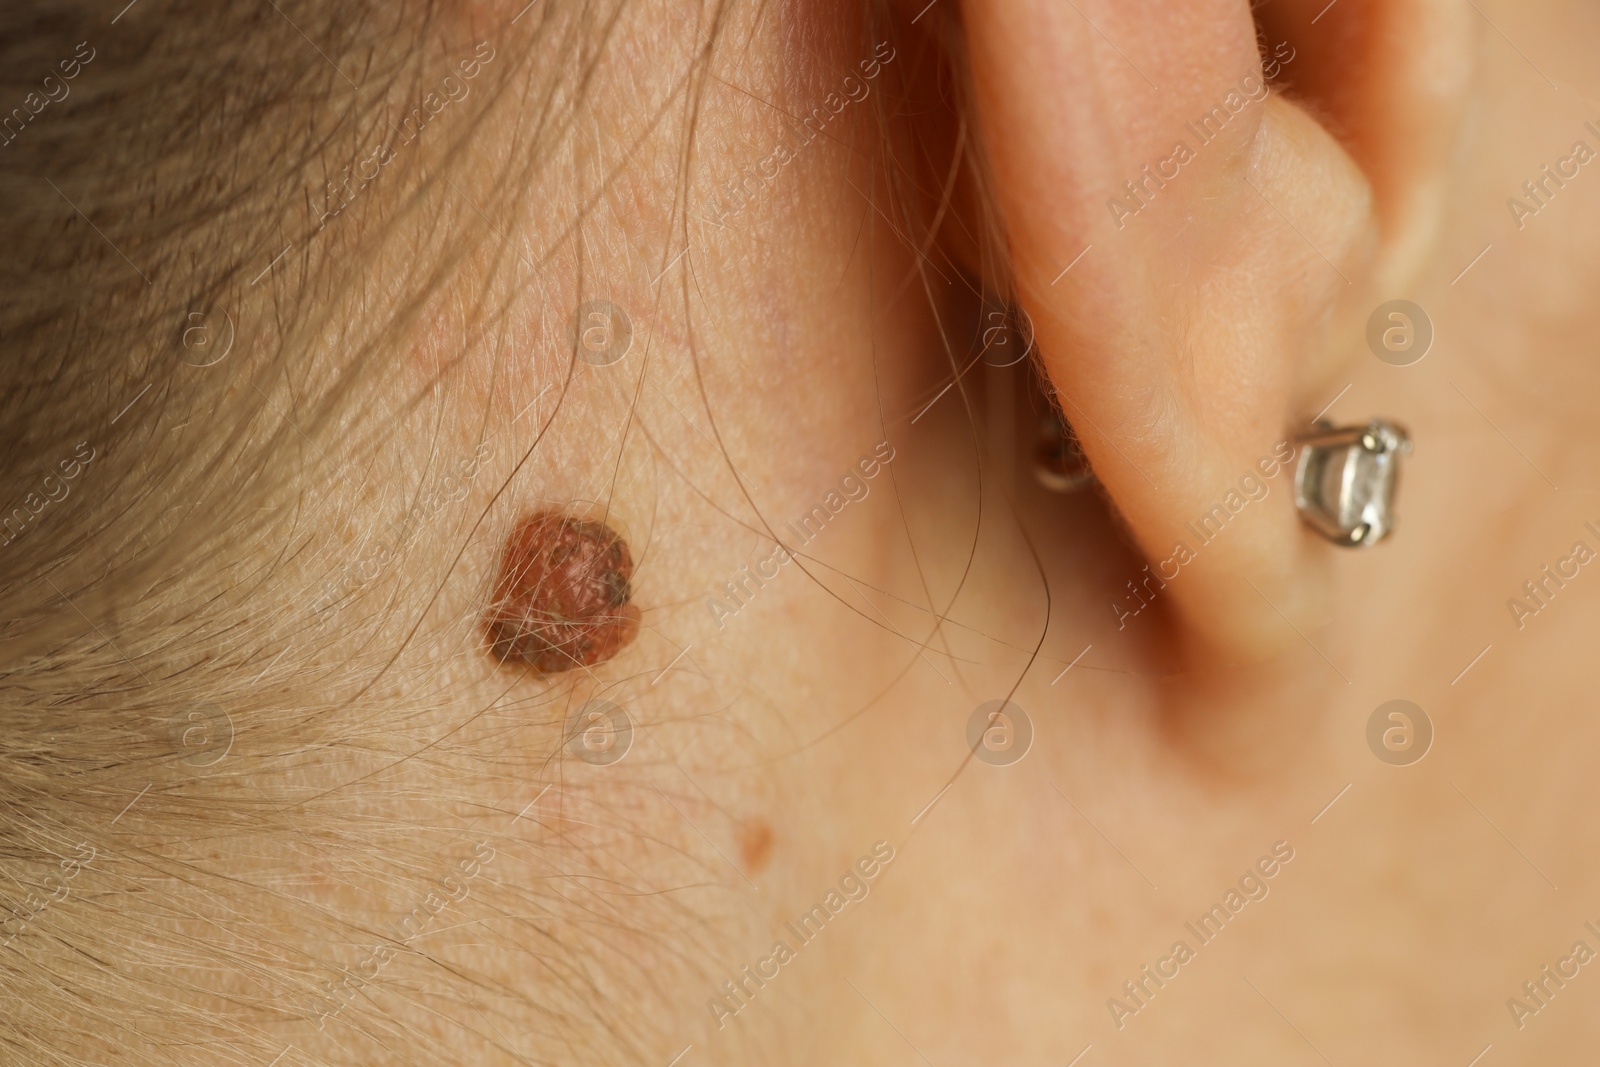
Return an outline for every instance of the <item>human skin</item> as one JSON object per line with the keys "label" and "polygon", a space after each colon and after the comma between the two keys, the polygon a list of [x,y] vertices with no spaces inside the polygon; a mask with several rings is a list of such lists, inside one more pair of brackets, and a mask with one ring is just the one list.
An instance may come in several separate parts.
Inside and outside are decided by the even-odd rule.
{"label": "human skin", "polygon": [[[176,942],[213,945],[162,970],[122,944],[103,966],[170,987],[240,1047],[330,1063],[1067,1064],[1316,1062],[1389,1064],[1575,1062],[1599,1036],[1600,981],[1585,967],[1519,1028],[1505,1002],[1581,940],[1600,951],[1600,863],[1587,822],[1600,793],[1590,766],[1600,581],[1584,568],[1520,626],[1506,602],[1600,523],[1593,341],[1600,329],[1600,163],[1586,167],[1519,229],[1504,202],[1600,122],[1600,13],[1580,2],[1359,4],[1265,4],[1262,36],[1295,46],[1282,82],[1118,229],[1104,202],[1258,63],[1248,4],[1000,1],[896,10],[893,33],[864,34],[841,3],[732,10],[706,74],[686,182],[687,107],[675,88],[707,27],[669,2],[629,5],[610,32],[576,122],[509,199],[495,185],[538,110],[535,79],[507,78],[503,105],[449,151],[425,140],[404,166],[447,168],[434,220],[402,215],[377,257],[336,267],[380,295],[447,228],[468,248],[409,325],[351,430],[368,490],[351,494],[314,454],[274,499],[312,515],[316,547],[214,617],[250,610],[274,707],[348,713],[336,730],[285,711],[235,711],[235,749],[202,778],[175,776],[166,807],[133,807],[96,873]],[[603,519],[629,541],[640,633],[609,660],[553,678],[500,662],[482,646],[482,616],[507,537],[526,514],[555,504]],[[1330,401],[1333,421],[1402,420],[1417,446],[1402,472],[1397,533],[1372,550],[1339,551],[1300,527],[1285,472],[1132,619],[1111,610],[1191,522]],[[1058,497],[1032,483],[1025,368],[971,372],[935,401],[968,350],[972,280],[1005,274],[982,251],[981,196],[990,194],[1045,378],[1062,396],[1104,490]],[[361,557],[373,531],[487,437],[497,445],[485,468],[305,645],[271,620],[323,580],[322,561]],[[886,38],[895,48],[868,90],[720,226],[704,220],[719,187],[786,134],[776,110],[806,114]],[[348,967],[482,840],[495,854],[343,1009],[320,1019],[280,1006]],[[718,618],[706,605],[887,439],[894,457],[736,613]],[[1420,363],[1393,368],[1367,348],[1367,317],[1396,296],[1425,308],[1436,339]],[[1436,735],[1420,763],[1391,767],[1367,747],[1368,717],[1396,697],[1424,708]],[[973,94],[964,142],[985,173],[962,172],[930,237],[956,134],[934,39],[960,40]],[[1020,762],[975,760],[966,733],[974,708],[1005,697],[1024,709],[1035,736]],[[629,314],[633,347],[605,366],[573,358],[571,309],[602,297]],[[562,725],[594,697],[626,709],[634,747],[618,762],[589,761]],[[881,840],[894,856],[810,944],[785,930]],[[1281,841],[1294,853],[1211,945],[1186,930]],[[186,794],[262,821],[254,838],[174,841],[167,820]],[[515,52],[517,5],[460,5],[438,33]],[[707,1006],[781,938],[799,951],[733,1016]],[[1107,1007],[1181,938],[1198,953],[1132,1016]],[[926,156],[888,170],[873,119],[881,106],[921,137]],[[234,564],[272,557],[305,531],[285,518],[240,543]],[[262,886],[253,918],[239,900],[194,888],[202,877]],[[152,857],[200,873],[133,895]],[[329,222],[332,242],[354,241],[378,207]],[[242,942],[283,947],[281,960],[227,955]],[[88,918],[81,893],[57,904],[64,923]]]}

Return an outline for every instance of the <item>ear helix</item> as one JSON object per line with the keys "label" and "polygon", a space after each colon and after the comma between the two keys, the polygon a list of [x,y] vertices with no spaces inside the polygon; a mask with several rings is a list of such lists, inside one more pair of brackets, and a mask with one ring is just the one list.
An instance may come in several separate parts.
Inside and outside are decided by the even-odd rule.
{"label": "ear helix", "polygon": [[[1033,324],[1042,361],[1078,445],[1148,559],[1186,561],[1165,595],[1195,650],[1255,658],[1290,646],[1331,612],[1327,543],[1305,536],[1304,514],[1320,532],[1351,544],[1372,544],[1388,526],[1398,450],[1373,453],[1321,436],[1311,446],[1312,468],[1301,469],[1295,428],[1310,430],[1301,405],[1349,352],[1328,341],[1330,326],[1364,323],[1382,250],[1380,214],[1372,183],[1338,139],[1267,83],[1250,8],[1243,0],[1126,4],[1100,0],[1053,6],[1026,0],[986,0],[964,8],[978,118],[1021,304]],[[1267,42],[1280,81],[1290,78],[1302,52],[1295,42]],[[1330,470],[1374,471],[1343,500],[1330,492]],[[1346,521],[1353,515],[1368,525],[1358,539]]]}

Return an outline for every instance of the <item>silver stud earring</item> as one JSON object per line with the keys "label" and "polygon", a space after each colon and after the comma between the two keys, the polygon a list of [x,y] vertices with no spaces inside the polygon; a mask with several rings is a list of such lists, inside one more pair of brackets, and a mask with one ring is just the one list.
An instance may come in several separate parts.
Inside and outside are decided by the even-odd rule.
{"label": "silver stud earring", "polygon": [[1363,547],[1378,543],[1392,531],[1400,456],[1411,451],[1410,437],[1402,426],[1384,419],[1374,419],[1362,426],[1337,427],[1318,421],[1314,430],[1297,437],[1298,463],[1295,474],[1295,503],[1304,522],[1334,543],[1346,547]]}
{"label": "silver stud earring", "polygon": [[[1312,431],[1296,437],[1295,503],[1303,522],[1332,542],[1345,547],[1364,547],[1376,544],[1392,533],[1400,457],[1412,450],[1408,432],[1399,423],[1375,418],[1365,425],[1337,427],[1320,420]],[[1041,486],[1057,492],[1075,492],[1095,483],[1095,477],[1070,425],[1054,412],[1042,420],[1042,439],[1035,452],[1033,470]]]}

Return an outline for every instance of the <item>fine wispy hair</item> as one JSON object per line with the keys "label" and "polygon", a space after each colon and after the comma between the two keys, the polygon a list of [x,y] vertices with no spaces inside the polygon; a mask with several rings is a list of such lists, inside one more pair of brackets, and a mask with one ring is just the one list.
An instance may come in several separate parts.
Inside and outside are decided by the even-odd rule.
{"label": "fine wispy hair", "polygon": [[[0,901],[10,916],[0,927],[0,1063],[269,1063],[296,1027],[347,1026],[353,1062],[452,1062],[464,1030],[486,1055],[514,1058],[504,1032],[556,1033],[551,1059],[648,1060],[644,1023],[595,1011],[616,982],[661,983],[692,963],[639,950],[660,932],[711,924],[653,885],[619,883],[615,856],[658,858],[665,881],[694,882],[682,856],[643,830],[634,792],[567,795],[561,869],[530,885],[488,877],[534,782],[561,758],[559,743],[531,759],[502,749],[512,721],[490,706],[451,723],[453,658],[468,655],[474,603],[444,581],[480,534],[484,511],[431,505],[453,494],[467,456],[496,455],[491,497],[528,465],[564,460],[542,433],[516,451],[491,426],[510,417],[484,400],[467,427],[440,416],[467,350],[512,359],[501,334],[515,290],[582,291],[587,253],[574,233],[616,171],[584,176],[585,96],[629,12],[626,0],[549,0],[476,26],[429,0],[377,3],[19,0],[0,14],[0,233],[0,376]],[[921,142],[883,91],[868,123],[884,154],[880,190],[919,249],[946,240],[960,183],[985,184],[965,123],[953,144]],[[695,5],[696,45],[663,122],[677,139],[687,190],[712,57],[748,50],[724,4]],[[442,303],[475,329],[426,371],[421,387],[396,393],[395,369]],[[538,211],[517,198],[540,177],[573,194],[539,219],[546,258],[534,264],[492,222]],[[439,566],[350,568],[373,557],[373,513],[430,516],[396,534],[395,556],[426,540]],[[452,166],[477,131],[514,110],[515,144],[493,173],[468,175]],[[963,111],[961,62],[936,28],[909,53]],[[558,737],[572,690],[557,686],[515,701],[515,716]],[[1003,286],[992,215],[979,215],[974,291]],[[516,931],[494,963],[473,955],[473,924],[492,920]],[[870,43],[896,33],[887,5],[867,4],[849,30]],[[430,647],[416,637],[428,611],[451,621],[454,645]],[[958,383],[972,366],[962,340],[948,340],[945,356]],[[571,350],[549,360],[560,402],[577,356]],[[451,280],[469,269],[487,280],[463,308]],[[421,117],[416,103],[442,92],[454,110]],[[567,890],[581,879],[603,887],[579,902]],[[903,282],[933,294],[922,265]],[[538,924],[550,912],[582,921]]]}

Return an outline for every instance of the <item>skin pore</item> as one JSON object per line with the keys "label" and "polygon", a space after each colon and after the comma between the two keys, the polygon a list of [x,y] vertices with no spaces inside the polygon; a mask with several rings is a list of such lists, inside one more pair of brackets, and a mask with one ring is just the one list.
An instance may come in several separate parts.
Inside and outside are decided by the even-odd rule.
{"label": "skin pore", "polygon": [[[456,1],[358,34],[290,5],[252,28],[266,57],[311,68],[327,89],[277,99],[247,143],[216,129],[174,171],[271,175],[272,195],[162,240],[112,209],[114,175],[62,183],[50,217],[91,267],[52,266],[92,316],[163,338],[89,372],[29,375],[12,453],[61,460],[86,438],[101,451],[7,552],[8,792],[5,1056],[18,1062],[316,1064],[1068,1064],[1336,1062],[1548,1064],[1592,1046],[1600,987],[1572,946],[1600,947],[1600,861],[1592,845],[1594,635],[1600,604],[1573,544],[1600,546],[1595,405],[1600,176],[1536,184],[1600,124],[1600,13],[1579,2],[1155,2],[696,5],[660,0],[601,6]],[[543,512],[604,524],[627,544],[630,641],[560,673],[496,656],[484,626],[518,525]],[[1394,538],[1371,551],[1339,552],[1298,523],[1289,470],[1258,465],[1324,409],[1338,425],[1392,416],[1412,433]],[[1029,473],[1044,393],[1059,394],[1102,488],[1055,495]],[[138,6],[103,34],[93,66],[22,135],[53,136],[163,16]],[[1368,719],[1393,698],[1419,704],[1435,731],[1426,759],[1395,767],[1368,748]],[[1393,298],[1426,310],[1433,348],[1410,367],[1375,359],[1367,320]],[[976,359],[988,310],[1013,302],[1028,316],[1038,357],[1006,367]],[[1007,699],[1032,742],[1015,763],[970,733],[975,711]],[[192,306],[236,347],[214,364],[182,340]],[[1209,541],[1185,532],[1248,476],[1248,500]],[[306,128],[314,150],[269,152],[270,131]],[[1183,540],[1193,555],[1164,583],[1145,578]],[[200,266],[143,276],[180,247]],[[7,472],[20,496],[41,473],[31,461]]]}

